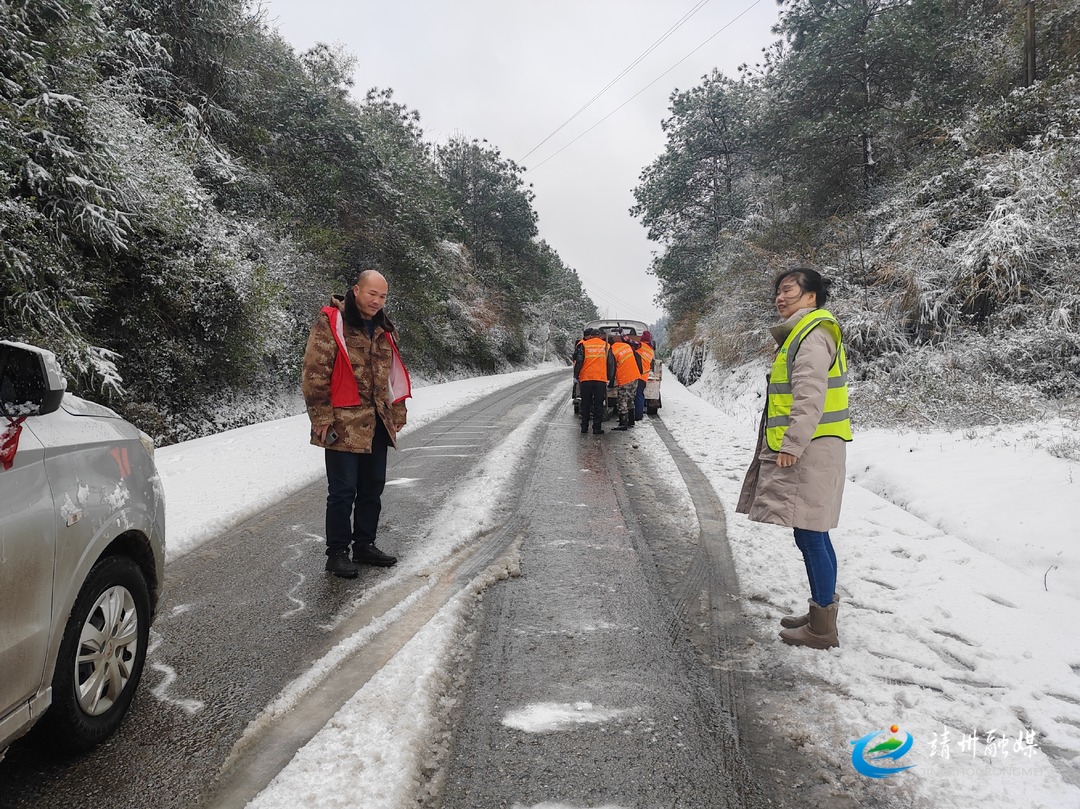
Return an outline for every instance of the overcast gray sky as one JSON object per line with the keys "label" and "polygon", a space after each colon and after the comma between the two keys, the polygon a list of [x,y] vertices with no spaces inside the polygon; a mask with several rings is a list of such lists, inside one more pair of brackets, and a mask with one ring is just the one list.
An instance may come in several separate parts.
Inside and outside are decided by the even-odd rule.
{"label": "overcast gray sky", "polygon": [[[603,314],[655,321],[662,313],[653,300],[658,286],[647,270],[657,245],[646,240],[644,228],[628,214],[640,173],[665,147],[660,122],[667,114],[671,91],[690,89],[715,67],[735,78],[739,64],[760,62],[761,50],[776,38],[769,32],[778,15],[774,0],[350,0],[268,0],[268,16],[299,52],[318,42],[341,43],[359,58],[354,93],[361,98],[369,88],[394,88],[395,100],[419,111],[428,139],[440,141],[456,134],[485,139],[531,171],[525,179],[534,186],[540,233],[575,270]],[[601,90],[687,14],[700,6],[691,17],[590,107],[530,156],[525,155]],[[622,105],[622,109],[544,164],[544,160]]]}

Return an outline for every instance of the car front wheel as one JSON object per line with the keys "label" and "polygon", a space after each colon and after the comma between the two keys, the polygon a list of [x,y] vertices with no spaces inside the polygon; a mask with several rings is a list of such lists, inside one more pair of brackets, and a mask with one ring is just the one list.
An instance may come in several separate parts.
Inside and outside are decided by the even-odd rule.
{"label": "car front wheel", "polygon": [[57,731],[57,740],[72,749],[87,749],[101,742],[117,728],[129,706],[143,670],[149,633],[150,609],[146,583],[138,566],[127,557],[113,556],[99,560],[86,579],[67,622],[53,678],[53,703],[44,720]]}

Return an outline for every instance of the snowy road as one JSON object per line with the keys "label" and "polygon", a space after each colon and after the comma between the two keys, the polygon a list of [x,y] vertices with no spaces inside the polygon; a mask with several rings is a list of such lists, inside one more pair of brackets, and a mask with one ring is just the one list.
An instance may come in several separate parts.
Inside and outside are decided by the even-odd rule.
{"label": "snowy road", "polygon": [[[482,806],[666,806],[739,807],[760,805],[730,712],[733,706],[681,636],[686,613],[674,608],[653,561],[653,547],[663,541],[690,551],[677,579],[692,591],[694,620],[710,621],[721,609],[698,609],[705,579],[720,569],[692,551],[707,546],[690,517],[684,529],[666,534],[639,520],[627,491],[646,490],[667,450],[647,422],[624,434],[579,435],[567,401],[547,431],[528,494],[534,503],[521,544],[521,579],[495,584],[486,592],[478,643],[458,725],[455,753],[447,772],[444,807],[458,809]],[[685,507],[676,491],[649,503],[640,517]],[[716,529],[703,523],[703,536]]]}
{"label": "snowy road", "polygon": [[[662,415],[629,433],[580,436],[567,401],[568,375],[523,373],[419,389],[401,453],[393,453],[380,544],[402,557],[400,565],[342,582],[322,573],[323,486],[318,465],[293,420],[258,425],[158,452],[174,521],[166,598],[154,631],[145,679],[121,734],[84,758],[59,762],[24,739],[0,767],[0,807],[155,806],[515,807],[519,809],[648,806],[959,807],[1075,807],[1080,790],[1080,640],[1075,617],[1075,492],[1071,465],[1026,443],[1025,428],[975,437],[861,433],[854,445],[838,544],[844,617],[841,648],[826,654],[785,647],[776,640],[776,619],[804,596],[805,577],[787,531],[732,515],[754,428],[669,380]],[[917,739],[902,777],[878,780],[854,772],[851,746],[859,736],[895,723]],[[738,411],[746,403],[726,394],[714,400]],[[1005,469],[1000,480],[972,469]]]}

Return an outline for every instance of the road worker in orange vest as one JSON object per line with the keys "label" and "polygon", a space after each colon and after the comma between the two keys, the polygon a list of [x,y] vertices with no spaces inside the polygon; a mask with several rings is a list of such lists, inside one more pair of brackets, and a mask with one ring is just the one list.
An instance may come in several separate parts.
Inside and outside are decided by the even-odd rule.
{"label": "road worker in orange vest", "polygon": [[655,355],[650,331],[646,330],[642,333],[640,342],[635,349],[640,359],[642,373],[638,386],[635,401],[635,414],[636,420],[642,420],[644,416],[645,402],[644,392],[649,376],[653,359]]}
{"label": "road worker in orange vest", "polygon": [[615,376],[614,385],[617,391],[617,410],[619,418],[619,425],[615,430],[625,430],[634,426],[634,400],[637,390],[637,385],[642,373],[640,358],[635,352],[630,344],[622,334],[615,334],[610,348],[615,360]]}
{"label": "road worker in orange vest", "polygon": [[574,358],[574,374],[579,383],[581,427],[581,434],[588,433],[590,416],[593,423],[593,433],[598,435],[603,433],[602,425],[603,413],[608,383],[614,376],[615,362],[602,335],[596,329],[586,329],[584,339],[575,347]]}

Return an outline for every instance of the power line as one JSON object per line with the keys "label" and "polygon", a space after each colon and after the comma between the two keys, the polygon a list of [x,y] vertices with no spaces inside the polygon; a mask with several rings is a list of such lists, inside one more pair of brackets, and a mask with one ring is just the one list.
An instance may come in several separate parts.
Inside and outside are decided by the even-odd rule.
{"label": "power line", "polygon": [[592,279],[588,278],[578,271],[577,270],[579,276],[600,290],[602,294],[603,294],[617,304],[633,307],[633,304],[623,300],[608,291],[603,287],[598,284]]}
{"label": "power line", "polygon": [[593,289],[593,293],[602,298],[605,304],[632,315],[636,314],[648,323],[652,315],[647,315],[639,307],[621,300],[594,282],[590,279],[586,278],[579,272],[579,276],[586,280]]}
{"label": "power line", "polygon": [[528,175],[572,145],[615,114],[632,101],[685,61],[746,14],[762,1],[756,0],[711,36],[647,85],[582,133],[535,166],[528,170],[523,174]]}
{"label": "power line", "polygon": [[633,310],[641,314],[644,312],[636,306],[625,301],[615,296],[603,288],[594,283],[590,282],[595,289],[597,290],[601,297],[605,298],[610,305],[614,305],[619,308]]}
{"label": "power line", "polygon": [[518,163],[522,162],[554,136],[603,95],[677,30],[711,0],[701,0],[696,5],[673,25],[660,37],[603,88],[564,122],[521,158]]}

